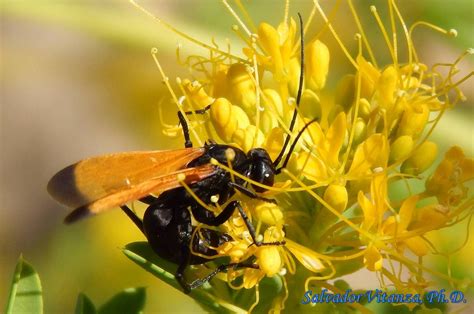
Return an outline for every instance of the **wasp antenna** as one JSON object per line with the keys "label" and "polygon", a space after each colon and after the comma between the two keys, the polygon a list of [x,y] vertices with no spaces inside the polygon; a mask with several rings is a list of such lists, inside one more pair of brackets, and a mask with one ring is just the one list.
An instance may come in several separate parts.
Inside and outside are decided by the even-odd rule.
{"label": "wasp antenna", "polygon": [[299,82],[296,101],[296,106],[292,118],[290,125],[289,132],[286,137],[281,151],[273,163],[274,167],[277,167],[283,157],[285,151],[289,143],[293,129],[295,124],[299,106],[301,99],[303,86],[304,70],[304,37],[303,22],[301,14],[298,11],[298,16],[300,24],[300,39],[301,43],[300,58],[301,62]]}
{"label": "wasp antenna", "polygon": [[287,164],[296,145],[299,139],[307,128],[313,123],[319,121],[319,118],[315,118],[310,121],[300,130],[292,144],[289,150],[288,154],[287,154],[282,166],[280,168],[276,169],[276,174],[279,174],[283,168],[284,169],[287,165]]}

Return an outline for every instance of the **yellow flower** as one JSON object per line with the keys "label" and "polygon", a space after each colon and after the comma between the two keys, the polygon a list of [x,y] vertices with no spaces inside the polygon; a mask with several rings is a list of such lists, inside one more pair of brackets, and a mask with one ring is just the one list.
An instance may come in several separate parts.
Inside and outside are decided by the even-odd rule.
{"label": "yellow flower", "polygon": [[426,191],[428,195],[436,196],[440,204],[449,206],[452,205],[456,205],[467,196],[468,187],[466,185],[467,182],[474,179],[474,159],[465,157],[464,153],[460,147],[454,146],[447,151],[444,158],[439,165],[434,173],[426,182]]}
{"label": "yellow flower", "polygon": [[[346,7],[355,19],[354,27],[342,30],[356,33],[357,51],[351,54],[332,23],[325,13],[318,1],[314,1],[312,10],[304,24],[304,73],[299,108],[296,108],[301,68],[299,27],[286,8],[283,20],[274,25],[264,21],[259,24],[254,23],[239,0],[236,5],[243,13],[243,20],[227,1],[222,1],[237,23],[231,28],[243,40],[242,54],[214,45],[199,44],[209,50],[209,56],[197,56],[188,59],[186,66],[195,71],[193,79],[177,80],[182,93],[180,98],[170,91],[179,110],[194,111],[208,108],[208,112],[188,116],[192,133],[201,142],[211,137],[219,143],[234,145],[246,151],[256,147],[263,147],[275,161],[287,136],[293,138],[310,120],[318,119],[306,129],[293,149],[288,166],[263,196],[277,199],[277,204],[253,200],[238,194],[234,197],[240,201],[257,231],[259,239],[265,242],[285,242],[285,245],[254,245],[244,221],[237,213],[220,228],[234,239],[218,248],[219,256],[228,258],[232,263],[253,262],[259,269],[229,270],[226,280],[236,289],[257,287],[265,278],[282,278],[285,296],[308,287],[310,282],[318,285],[364,267],[378,274],[383,287],[391,283],[400,291],[421,292],[428,284],[424,276],[427,272],[453,283],[461,281],[440,273],[423,264],[423,257],[437,251],[426,235],[457,223],[470,215],[473,199],[468,197],[468,181],[474,178],[473,160],[465,157],[460,147],[451,148],[432,176],[424,175],[438,156],[438,145],[428,139],[444,112],[465,98],[458,86],[470,76],[457,79],[457,65],[469,51],[452,63],[445,62],[429,67],[419,60],[412,34],[422,26],[450,35],[454,33],[425,22],[416,22],[411,26],[406,24],[395,1],[388,1],[389,24],[384,22],[373,5],[370,10],[374,18],[371,27],[377,27],[390,55],[389,61],[382,65],[370,45],[377,45],[366,34],[353,3],[349,0]],[[336,49],[341,51],[352,68],[339,77],[331,68],[340,61],[333,57]],[[337,44],[332,46],[311,23],[314,16],[324,23],[323,30],[329,32]],[[412,191],[410,180],[424,182],[426,191]],[[398,199],[391,199],[393,186],[408,186],[397,191]],[[295,127],[290,131],[290,122],[296,109],[297,113]],[[168,134],[177,134],[176,125],[171,125]],[[286,287],[286,276],[291,276],[292,287]],[[447,68],[445,77],[437,68],[441,65]],[[225,168],[234,176],[239,174],[232,169]]]}
{"label": "yellow flower", "polygon": [[414,236],[405,238],[404,235],[408,230],[410,223],[412,223],[413,214],[416,204],[419,199],[418,195],[408,198],[403,202],[399,211],[398,216],[391,216],[383,222],[382,231],[385,235],[390,235],[396,238],[401,238],[401,240],[396,242],[395,245],[399,250],[403,249],[403,245],[405,245],[414,253],[418,256],[425,256],[429,251],[426,242],[419,236]]}

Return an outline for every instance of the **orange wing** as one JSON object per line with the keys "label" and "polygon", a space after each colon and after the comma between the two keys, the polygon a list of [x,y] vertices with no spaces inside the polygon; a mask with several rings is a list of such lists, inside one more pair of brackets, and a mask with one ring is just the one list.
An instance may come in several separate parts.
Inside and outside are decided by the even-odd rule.
{"label": "orange wing", "polygon": [[185,183],[191,184],[199,181],[213,174],[215,170],[212,165],[205,165],[194,168],[185,168],[189,162],[203,155],[204,148],[187,148],[178,150],[118,153],[85,159],[58,172],[50,181],[47,188],[52,197],[63,204],[77,209],[66,218],[66,222],[72,222],[91,214],[96,214],[106,210],[146,196],[150,194],[159,194],[163,192],[180,186],[176,176],[181,173],[186,175]]}

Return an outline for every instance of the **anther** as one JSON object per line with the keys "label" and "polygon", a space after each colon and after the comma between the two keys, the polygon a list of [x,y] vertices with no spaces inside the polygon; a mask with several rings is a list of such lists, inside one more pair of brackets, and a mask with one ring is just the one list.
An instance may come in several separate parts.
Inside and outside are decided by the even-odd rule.
{"label": "anther", "polygon": [[219,199],[219,195],[217,193],[216,195],[212,195],[210,198],[210,201],[213,203],[217,203]]}
{"label": "anther", "polygon": [[235,152],[232,148],[228,148],[225,150],[225,154],[228,161],[232,162],[235,158]]}
{"label": "anther", "polygon": [[453,37],[457,37],[458,33],[456,29],[451,29],[448,31],[448,35],[449,35]]}
{"label": "anther", "polygon": [[383,172],[384,169],[381,167],[377,167],[373,169],[374,174],[375,173],[379,173]]}

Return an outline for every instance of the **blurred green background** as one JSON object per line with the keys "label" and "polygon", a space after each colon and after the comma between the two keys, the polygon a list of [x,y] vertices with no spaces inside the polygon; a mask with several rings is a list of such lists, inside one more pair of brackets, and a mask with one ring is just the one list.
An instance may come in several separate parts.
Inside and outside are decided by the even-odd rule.
{"label": "blurred green background", "polygon": [[[180,292],[166,286],[130,262],[120,250],[126,243],[144,238],[119,210],[70,226],[63,225],[62,221],[67,211],[51,199],[46,192],[47,181],[60,168],[86,157],[119,151],[180,148],[183,141],[165,138],[162,134],[158,111],[159,101],[168,96],[150,53],[152,46],[159,49],[159,56],[170,78],[187,73],[176,63],[175,50],[177,43],[182,43],[184,51],[206,53],[166,29],[125,1],[61,0],[1,0],[1,108],[0,159],[1,163],[0,238],[0,306],[4,307],[15,262],[21,252],[35,267],[42,279],[46,313],[72,312],[78,292],[84,292],[98,305],[126,287],[148,286],[147,312],[171,311],[176,312],[199,311],[199,307]],[[407,22],[426,20],[446,28],[456,28],[460,36],[452,38],[423,29],[416,31],[415,40],[421,60],[429,65],[435,62],[451,62],[465,49],[473,46],[473,2],[432,0],[416,1],[403,0],[398,3]],[[139,1],[142,5],[177,28],[207,43],[214,37],[223,44],[228,37],[232,43],[238,42],[230,27],[235,23],[220,1]],[[459,144],[471,157],[474,150],[472,126],[474,84],[471,80],[460,86],[469,100],[446,114],[433,137],[441,145],[440,156],[453,144]],[[368,8],[372,4],[377,4],[383,17],[386,13],[384,1],[354,1],[375,47],[380,60],[387,60],[387,51]],[[257,25],[262,20],[277,24],[283,17],[283,1],[243,1]],[[351,70],[329,34],[323,36],[331,51],[330,86],[334,86],[341,75]],[[354,29],[344,0],[333,24],[353,52],[355,52]],[[300,10],[306,18],[311,6],[311,1],[291,1],[292,17]],[[472,274],[472,252],[458,258],[459,264]],[[175,108],[166,106],[164,118],[170,123],[175,123]],[[461,71],[466,74],[473,69],[472,57],[461,64]],[[322,1],[323,6],[329,13],[335,1]],[[317,18],[313,33],[322,22]]]}

